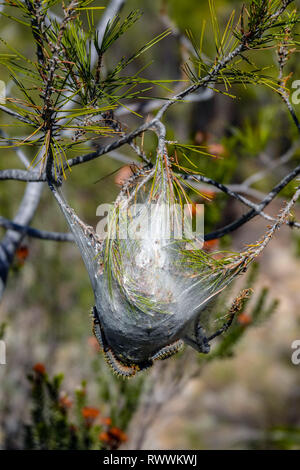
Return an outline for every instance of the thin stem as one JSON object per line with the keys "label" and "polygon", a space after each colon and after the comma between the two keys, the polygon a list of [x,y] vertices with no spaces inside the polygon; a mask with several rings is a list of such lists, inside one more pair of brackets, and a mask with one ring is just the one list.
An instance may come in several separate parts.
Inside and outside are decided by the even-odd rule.
{"label": "thin stem", "polygon": [[28,226],[18,224],[4,217],[0,216],[0,226],[5,227],[3,228],[9,229],[20,232],[24,235],[43,240],[59,241],[66,242],[74,242],[74,236],[70,233],[65,233],[48,231],[36,229]]}
{"label": "thin stem", "polygon": [[[269,205],[279,192],[288,184],[300,174],[300,165],[282,179],[268,194],[261,202],[258,206],[258,210],[253,209],[242,216],[238,219],[231,223],[223,227],[204,236],[205,241],[220,238],[229,233],[230,233],[243,225],[259,214],[267,205]],[[294,225],[290,221],[289,225]]]}

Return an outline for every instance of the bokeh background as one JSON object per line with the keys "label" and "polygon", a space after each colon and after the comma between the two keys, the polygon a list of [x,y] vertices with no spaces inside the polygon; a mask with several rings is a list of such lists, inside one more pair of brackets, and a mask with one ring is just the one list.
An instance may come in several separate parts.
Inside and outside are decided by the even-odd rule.
{"label": "bokeh background", "polygon": [[[64,379],[57,389],[56,406],[65,413],[68,429],[73,427],[89,435],[89,440],[76,445],[89,448],[122,446],[131,449],[177,449],[300,448],[300,367],[291,363],[291,343],[300,337],[300,238],[297,231],[284,227],[260,257],[254,284],[254,297],[238,321],[243,331],[240,340],[229,353],[211,360],[197,357],[196,353],[188,349],[177,358],[160,363],[152,370],[127,383],[113,377],[103,361],[91,332],[90,310],[93,300],[89,280],[78,250],[74,244],[24,239],[15,259],[0,307],[0,324],[5,323],[4,337],[7,347],[7,366],[0,366],[0,447],[13,449],[33,446],[29,438],[35,433],[38,418],[54,420],[52,399],[42,403],[56,374],[64,374]],[[252,174],[265,168],[282,155],[298,138],[290,118],[278,95],[261,86],[234,86],[231,91],[235,99],[219,94],[204,102],[178,104],[167,113],[166,123],[170,140],[206,146],[217,158],[191,155],[202,173],[224,183],[240,184]],[[122,12],[122,17],[138,7],[144,15],[109,52],[105,68],[166,29],[166,16],[183,34],[190,29],[199,41],[203,19],[207,22],[203,51],[213,57],[215,49],[207,0],[165,1],[128,0]],[[120,181],[132,172],[128,163],[136,158],[128,146],[121,149],[118,156],[106,155],[87,164],[74,167],[65,184],[65,192],[70,203],[87,223],[96,226],[96,208],[100,203],[113,201],[120,188]],[[183,79],[181,66],[186,54],[175,35],[170,35],[129,66],[131,74],[151,62],[144,75],[152,79]],[[246,211],[240,204],[206,187],[210,200],[196,200],[205,204],[206,232],[229,222]],[[266,230],[266,220],[256,218],[231,235],[207,245],[207,249],[241,249],[248,243],[255,242]],[[46,186],[32,226],[48,230],[67,231],[67,225]],[[1,37],[28,56],[33,58],[34,50],[29,31],[8,18],[1,17]],[[24,183],[3,181],[0,187],[0,214],[12,219],[24,191]],[[251,199],[267,193],[289,169],[300,163],[300,150],[295,149],[292,159],[252,185]],[[215,0],[216,10],[222,30],[234,7],[239,11],[242,1]],[[276,76],[276,50],[267,50],[255,56],[256,63],[272,76]],[[264,290],[262,310],[279,301],[276,309],[254,322],[249,312]],[[22,167],[13,150],[1,150],[0,169]],[[277,214],[286,198],[291,195],[295,184],[290,184],[267,211],[272,215]],[[125,128],[135,128],[141,118],[124,115],[121,120]],[[300,79],[296,53],[288,65],[288,73],[293,72],[293,79]],[[149,155],[155,152],[155,141],[152,135],[145,137],[144,145]],[[242,278],[228,295],[228,303],[246,280]],[[1,112],[0,126],[13,122]],[[152,97],[161,96],[167,91],[153,88]],[[0,67],[0,79],[9,81],[6,70]],[[63,444],[56,442],[46,444],[54,449]],[[2,42],[1,52],[6,50]]]}

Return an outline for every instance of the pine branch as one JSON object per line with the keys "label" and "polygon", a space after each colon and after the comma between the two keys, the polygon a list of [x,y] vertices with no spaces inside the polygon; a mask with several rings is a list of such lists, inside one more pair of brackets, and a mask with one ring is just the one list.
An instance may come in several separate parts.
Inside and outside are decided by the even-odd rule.
{"label": "pine branch", "polygon": [[[258,210],[253,209],[245,214],[235,221],[217,230],[205,235],[204,239],[207,241],[222,237],[227,234],[230,233],[243,225],[259,214],[266,206],[270,204],[277,194],[300,174],[300,165],[299,165],[279,182],[268,194],[261,202],[258,206]],[[288,222],[288,225],[293,226],[293,222]]]}
{"label": "pine branch", "polygon": [[[96,28],[98,35],[98,46],[100,49],[103,39],[108,23],[112,21],[120,12],[127,0],[110,0],[110,1],[103,14]],[[91,55],[91,63],[95,65],[98,59],[97,49],[93,47]]]}
{"label": "pine branch", "polygon": [[[277,219],[267,214],[260,209],[260,205],[254,203],[237,192],[233,191],[230,187],[225,185],[210,178],[206,177],[202,175],[198,175],[180,174],[181,178],[184,180],[197,181],[202,182],[217,188],[224,193],[232,197],[247,206],[255,210],[260,216],[269,221],[274,221]],[[291,227],[300,228],[300,224],[295,222],[285,221],[286,224]]]}
{"label": "pine branch", "polygon": [[[11,264],[15,253],[24,235],[22,232],[17,232],[9,229],[0,243],[0,298],[2,297]],[[41,195],[43,185],[36,183],[28,183],[25,190],[24,195],[19,207],[16,215],[13,221],[14,223],[27,226],[29,225],[37,209]]]}
{"label": "pine branch", "polygon": [[4,227],[4,228],[16,231],[28,236],[39,239],[44,240],[58,241],[67,242],[74,242],[74,236],[70,233],[64,233],[48,231],[32,228],[28,226],[18,224],[4,217],[0,216],[0,226]]}
{"label": "pine branch", "polygon": [[15,118],[24,123],[31,125],[35,125],[35,123],[28,118],[23,116],[16,112],[11,110],[8,108],[4,106],[0,105],[0,110],[1,110]]}
{"label": "pine branch", "polygon": [[5,170],[0,170],[0,180],[12,180],[28,182],[41,182],[46,181],[46,175],[39,172],[34,171],[30,171],[18,169],[9,169]]}

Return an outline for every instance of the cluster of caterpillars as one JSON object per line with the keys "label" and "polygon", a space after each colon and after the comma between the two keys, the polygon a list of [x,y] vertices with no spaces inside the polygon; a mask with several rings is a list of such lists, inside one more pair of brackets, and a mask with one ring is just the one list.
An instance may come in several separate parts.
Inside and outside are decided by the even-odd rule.
{"label": "cluster of caterpillars", "polygon": [[[100,321],[97,309],[94,306],[92,311],[93,321],[93,332],[102,350],[106,361],[116,375],[125,378],[133,377],[138,372],[147,369],[153,365],[156,360],[164,360],[178,353],[184,347],[184,341],[180,339],[168,345],[163,347],[146,361],[138,364],[132,363],[127,364],[119,359],[108,344],[105,337]],[[235,315],[243,308],[243,301],[251,295],[253,289],[244,289],[234,301],[229,309],[227,322],[213,334],[207,338],[198,320],[195,324],[195,334],[196,342],[187,337],[185,338],[187,343],[193,347],[199,352],[208,354],[210,350],[210,341],[225,332],[231,325]]]}
{"label": "cluster of caterpillars", "polygon": [[154,361],[159,360],[164,360],[172,356],[177,353],[184,347],[184,343],[181,339],[171,344],[164,347],[146,361],[144,363],[136,364],[133,363],[128,365],[122,362],[116,356],[110,347],[107,343],[103,330],[101,326],[98,314],[96,307],[93,307],[92,316],[93,314],[93,332],[102,350],[106,361],[116,375],[126,378],[133,377],[138,372],[147,369],[153,365]]}

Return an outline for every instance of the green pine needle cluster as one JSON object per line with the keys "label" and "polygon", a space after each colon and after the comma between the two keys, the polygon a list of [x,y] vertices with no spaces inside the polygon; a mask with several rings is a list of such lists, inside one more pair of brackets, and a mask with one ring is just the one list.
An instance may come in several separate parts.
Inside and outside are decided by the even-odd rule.
{"label": "green pine needle cluster", "polygon": [[[299,21],[299,17],[296,11],[287,12],[283,15],[275,15],[281,5],[281,1],[276,0],[269,2],[262,0],[254,0],[249,4],[248,8],[244,5],[240,14],[237,18],[235,10],[231,14],[223,32],[221,32],[213,0],[209,0],[212,27],[214,35],[216,54],[214,59],[208,59],[203,52],[203,48],[206,26],[205,21],[203,24],[199,44],[195,40],[191,31],[186,31],[194,49],[194,54],[184,66],[184,70],[189,79],[196,84],[204,80],[205,84],[217,92],[221,92],[226,95],[234,97],[229,91],[233,84],[245,84],[262,85],[278,92],[278,82],[270,67],[259,67],[246,53],[251,50],[258,52],[268,49],[276,49],[286,35],[286,29],[292,29]],[[289,47],[295,47],[299,46],[298,34],[294,33],[289,39]],[[228,62],[226,58],[238,48],[241,49],[234,59]],[[218,74],[211,74],[217,65],[218,69]],[[223,90],[216,88],[216,84],[223,85]]]}
{"label": "green pine needle cluster", "polygon": [[[169,30],[165,31],[143,45],[129,57],[123,58],[104,74],[103,67],[103,58],[112,46],[141,16],[139,11],[132,12],[123,21],[118,17],[109,22],[101,39],[96,28],[94,15],[99,7],[86,7],[92,3],[80,0],[73,1],[63,8],[62,20],[58,21],[50,12],[51,7],[61,2],[25,0],[27,2],[7,2],[21,17],[1,13],[31,29],[36,48],[36,59],[26,57],[0,37],[0,41],[8,52],[0,54],[0,64],[6,67],[12,80],[16,86],[15,96],[6,100],[6,107],[18,115],[19,120],[23,120],[25,127],[30,129],[25,137],[14,139],[9,145],[3,137],[1,148],[26,146],[33,148],[34,154],[31,164],[33,168],[41,164],[44,170],[47,159],[53,162],[55,177],[61,174],[66,177],[67,160],[73,152],[82,152],[86,143],[100,137],[118,137],[119,132],[106,120],[116,107],[124,106],[127,110],[126,102],[135,98],[144,98],[146,93],[155,86],[166,86],[158,80],[149,80],[140,75],[144,68],[133,75],[126,75],[126,67],[169,34]],[[92,57],[94,48],[96,52],[96,61]]]}

